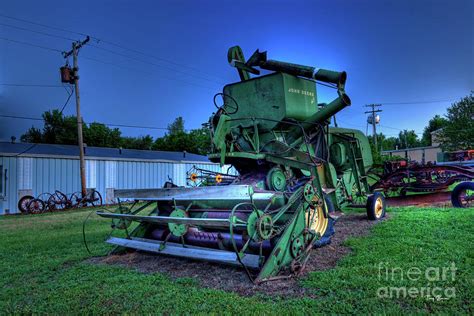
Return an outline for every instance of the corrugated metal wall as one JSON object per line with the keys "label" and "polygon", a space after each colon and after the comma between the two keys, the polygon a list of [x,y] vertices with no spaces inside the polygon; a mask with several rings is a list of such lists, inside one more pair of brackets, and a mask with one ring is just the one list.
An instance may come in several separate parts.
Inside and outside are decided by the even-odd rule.
{"label": "corrugated metal wall", "polygon": [[[79,160],[75,159],[26,157],[0,157],[0,164],[3,170],[7,170],[7,178],[2,180],[6,186],[4,196],[0,197],[0,214],[18,212],[17,203],[21,195],[29,194],[37,196],[45,192],[52,192],[59,190],[69,194],[80,190]],[[194,166],[204,169],[220,172],[227,172],[227,167],[220,168],[219,164],[205,163],[198,164],[149,161],[97,160],[86,159],[86,179],[87,187],[97,189],[101,194],[104,201],[110,201],[112,189],[161,188],[169,178],[176,184],[180,186],[186,186],[186,172]]]}

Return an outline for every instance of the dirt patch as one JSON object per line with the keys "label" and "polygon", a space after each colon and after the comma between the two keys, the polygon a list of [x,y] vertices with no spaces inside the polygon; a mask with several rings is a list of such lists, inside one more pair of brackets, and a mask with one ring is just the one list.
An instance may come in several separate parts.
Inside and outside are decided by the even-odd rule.
{"label": "dirt patch", "polygon": [[141,272],[148,273],[164,273],[173,279],[182,278],[193,278],[200,286],[234,292],[244,296],[249,296],[260,294],[275,296],[315,296],[311,291],[300,286],[299,279],[309,272],[325,270],[334,268],[339,260],[351,252],[350,248],[343,245],[344,241],[351,237],[363,236],[369,233],[369,228],[378,222],[367,220],[366,214],[351,214],[340,217],[335,226],[336,233],[332,237],[331,244],[324,247],[312,250],[311,255],[301,276],[296,278],[276,280],[257,285],[251,283],[242,269],[212,263],[160,256],[138,252],[131,252],[126,254],[92,258],[89,262],[97,264],[107,264],[118,265],[136,269]]}

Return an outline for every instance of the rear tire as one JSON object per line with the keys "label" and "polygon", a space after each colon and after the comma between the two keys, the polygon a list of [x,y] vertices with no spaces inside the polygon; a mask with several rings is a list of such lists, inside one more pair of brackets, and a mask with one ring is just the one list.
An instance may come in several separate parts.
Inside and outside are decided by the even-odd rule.
{"label": "rear tire", "polygon": [[376,192],[373,194],[368,196],[366,207],[367,211],[367,215],[369,220],[378,220],[384,217],[385,217],[386,209],[385,211],[386,206],[385,199],[382,193],[378,192]]}
{"label": "rear tire", "polygon": [[[461,182],[454,188],[451,194],[451,201],[453,206],[457,208],[463,208],[474,207],[474,182]],[[472,191],[469,195],[468,191]]]}

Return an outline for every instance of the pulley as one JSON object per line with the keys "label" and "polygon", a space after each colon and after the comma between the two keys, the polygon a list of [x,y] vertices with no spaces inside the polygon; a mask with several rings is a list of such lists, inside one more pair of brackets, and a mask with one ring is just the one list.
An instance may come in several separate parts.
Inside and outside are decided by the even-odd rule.
{"label": "pulley", "polygon": [[269,190],[277,191],[281,192],[285,191],[287,183],[286,175],[280,167],[272,167],[268,172],[266,178],[266,183]]}
{"label": "pulley", "polygon": [[[183,236],[187,233],[188,229],[188,225],[184,224],[168,223],[168,227],[170,231],[174,236],[179,237]],[[170,214],[169,217],[185,218],[189,217],[185,210],[183,210],[179,208],[175,208]]]}
{"label": "pulley", "polygon": [[257,242],[270,239],[272,235],[273,231],[273,221],[271,216],[267,214],[260,210],[254,210],[250,215],[247,221],[247,231],[249,236],[253,240]]}

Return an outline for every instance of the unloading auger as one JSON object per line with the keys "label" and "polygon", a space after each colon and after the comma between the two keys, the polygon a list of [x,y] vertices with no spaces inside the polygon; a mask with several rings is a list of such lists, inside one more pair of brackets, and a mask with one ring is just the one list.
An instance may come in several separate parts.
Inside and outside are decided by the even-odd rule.
{"label": "unloading auger", "polygon": [[[245,62],[241,48],[236,46],[229,49],[228,56],[229,63],[238,70],[241,81],[227,85],[213,98],[217,109],[207,124],[211,132],[212,150],[208,157],[212,161],[232,165],[240,174],[229,184],[216,181],[209,186],[126,190],[115,190],[114,195],[120,200],[134,200],[133,204],[121,204],[115,212],[97,212],[100,216],[112,219],[112,228],[125,230],[126,238],[110,237],[107,242],[117,246],[112,253],[133,249],[161,254],[242,266],[251,280],[257,283],[274,278],[285,270],[287,275],[298,274],[303,268],[312,248],[327,243],[333,231],[334,213],[356,203],[365,205],[369,219],[381,219],[385,213],[384,197],[379,193],[370,194],[366,173],[373,163],[368,140],[360,131],[329,126],[331,117],[352,103],[345,92],[346,73],[327,70],[266,59],[266,53],[256,52]],[[329,85],[337,91],[337,97],[328,104],[317,104],[316,80]],[[250,74],[260,74],[258,68],[274,72],[251,79]],[[133,222],[139,223],[132,229]]]}

